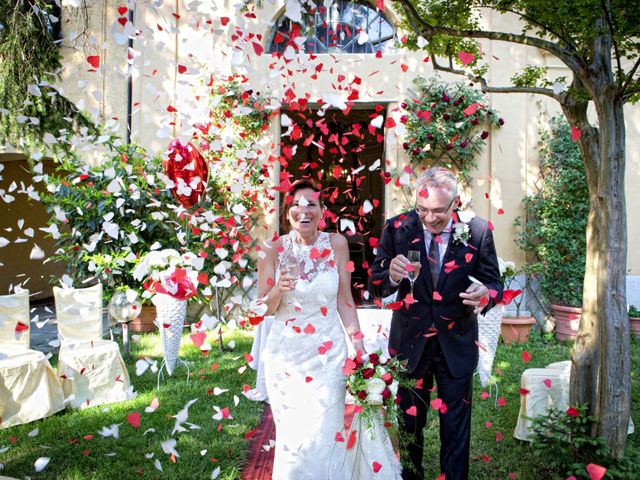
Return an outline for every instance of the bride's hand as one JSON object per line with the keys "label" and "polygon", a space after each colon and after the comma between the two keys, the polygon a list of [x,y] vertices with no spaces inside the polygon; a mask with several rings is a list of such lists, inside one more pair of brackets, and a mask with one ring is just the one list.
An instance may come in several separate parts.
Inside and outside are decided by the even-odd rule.
{"label": "bride's hand", "polygon": [[291,276],[284,271],[281,271],[279,280],[277,285],[279,290],[283,293],[289,292],[294,290],[298,279],[299,278]]}

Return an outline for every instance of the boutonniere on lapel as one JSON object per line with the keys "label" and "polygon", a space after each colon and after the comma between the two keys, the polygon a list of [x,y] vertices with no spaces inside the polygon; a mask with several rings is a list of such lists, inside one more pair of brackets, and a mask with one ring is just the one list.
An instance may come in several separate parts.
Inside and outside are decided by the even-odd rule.
{"label": "boutonniere on lapel", "polygon": [[[452,217],[454,222],[452,226],[453,242],[456,244],[462,244],[466,247],[471,237],[470,227],[466,222],[474,216],[468,212],[462,212],[454,211]],[[471,216],[469,219],[469,214]]]}
{"label": "boutonniere on lapel", "polygon": [[454,243],[460,244],[460,243],[466,246],[470,238],[470,232],[469,225],[465,223],[457,223],[453,225],[453,239]]}

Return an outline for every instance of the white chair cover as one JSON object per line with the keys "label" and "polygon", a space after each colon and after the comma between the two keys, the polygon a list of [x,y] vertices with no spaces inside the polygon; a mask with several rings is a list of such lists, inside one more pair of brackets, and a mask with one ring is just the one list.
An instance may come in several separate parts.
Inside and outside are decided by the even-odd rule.
{"label": "white chair cover", "polygon": [[[521,404],[514,435],[516,439],[532,441],[529,437],[532,433],[531,427],[532,423],[531,418],[545,415],[552,407],[563,411],[569,408],[569,400],[571,361],[567,360],[550,364],[544,368],[531,368],[524,371],[521,377],[521,388],[528,390],[528,394],[521,394]],[[634,421],[630,418],[628,430],[628,435],[634,432]]]}
{"label": "white chair cover", "polygon": [[102,284],[91,287],[80,289],[54,287],[54,294],[58,327],[61,344],[59,355],[58,372],[67,404],[73,408],[84,408],[127,400],[127,390],[130,385],[130,379],[116,342],[102,339]]}
{"label": "white chair cover", "polygon": [[[56,413],[64,408],[62,388],[48,360],[42,352],[29,349],[29,306],[28,291],[24,291],[19,294],[0,296],[0,428],[5,428],[34,421]],[[26,331],[16,332],[17,323],[27,327]]]}
{"label": "white chair cover", "polygon": [[[7,347],[12,346],[21,346],[28,349],[30,345],[29,324],[29,307],[28,290],[24,290],[18,294],[0,296],[0,345]],[[19,323],[27,327],[26,331],[20,332],[15,328]]]}

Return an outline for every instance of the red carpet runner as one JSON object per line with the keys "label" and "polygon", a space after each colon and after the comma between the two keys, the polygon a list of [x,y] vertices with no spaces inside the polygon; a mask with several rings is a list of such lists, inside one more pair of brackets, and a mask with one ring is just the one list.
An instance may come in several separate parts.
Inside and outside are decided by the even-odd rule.
{"label": "red carpet runner", "polygon": [[[270,441],[275,440],[275,427],[270,406],[266,405],[261,421],[256,432],[251,441],[250,449],[246,464],[243,469],[243,480],[270,480],[273,467],[274,451]],[[345,429],[349,428],[353,419],[354,411],[354,405],[350,404],[345,406]]]}

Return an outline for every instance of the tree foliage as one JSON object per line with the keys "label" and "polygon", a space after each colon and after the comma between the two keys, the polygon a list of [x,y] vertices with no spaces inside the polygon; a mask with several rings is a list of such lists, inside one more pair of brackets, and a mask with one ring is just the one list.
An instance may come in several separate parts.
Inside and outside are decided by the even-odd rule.
{"label": "tree foliage", "polygon": [[60,49],[52,34],[57,18],[50,15],[51,3],[43,0],[1,0],[0,6],[0,130],[3,140],[25,150],[44,148],[53,153],[62,152],[69,153],[72,149],[70,138],[76,130],[84,127],[89,134],[100,134],[95,124],[55,87],[62,66]]}
{"label": "tree foliage", "polygon": [[[589,194],[589,211],[586,248],[589,260],[586,265],[583,311],[573,355],[570,400],[575,403],[588,403],[595,420],[591,433],[604,438],[612,456],[620,458],[624,455],[631,397],[629,343],[629,325],[626,309],[625,284],[627,249],[626,205],[624,186],[626,136],[624,104],[640,100],[640,3],[622,0],[432,0],[395,0],[394,5],[405,14],[405,24],[415,32],[408,46],[429,50],[434,69],[466,76],[479,84],[484,92],[544,94],[558,102],[571,127],[572,139],[578,144],[584,163]],[[569,72],[568,78],[550,78],[544,68],[526,67],[512,76],[510,84],[495,76],[491,85],[484,75],[493,59],[480,47],[483,40],[505,42],[539,49],[563,63]],[[587,109],[592,102],[597,122],[588,116]],[[475,51],[462,44],[461,38],[475,43]],[[492,29],[497,25],[505,25],[504,30]],[[501,24],[499,15],[507,15]]]}
{"label": "tree foliage", "polygon": [[539,191],[524,198],[525,214],[524,220],[519,219],[522,227],[517,236],[517,243],[523,250],[534,254],[535,258],[527,263],[526,272],[538,275],[542,293],[546,299],[556,304],[575,307],[580,307],[582,303],[583,283],[585,271],[586,229],[589,207],[589,197],[583,161],[576,143],[572,142],[570,128],[565,119],[558,117],[551,119],[551,131],[541,130],[540,153]]}

